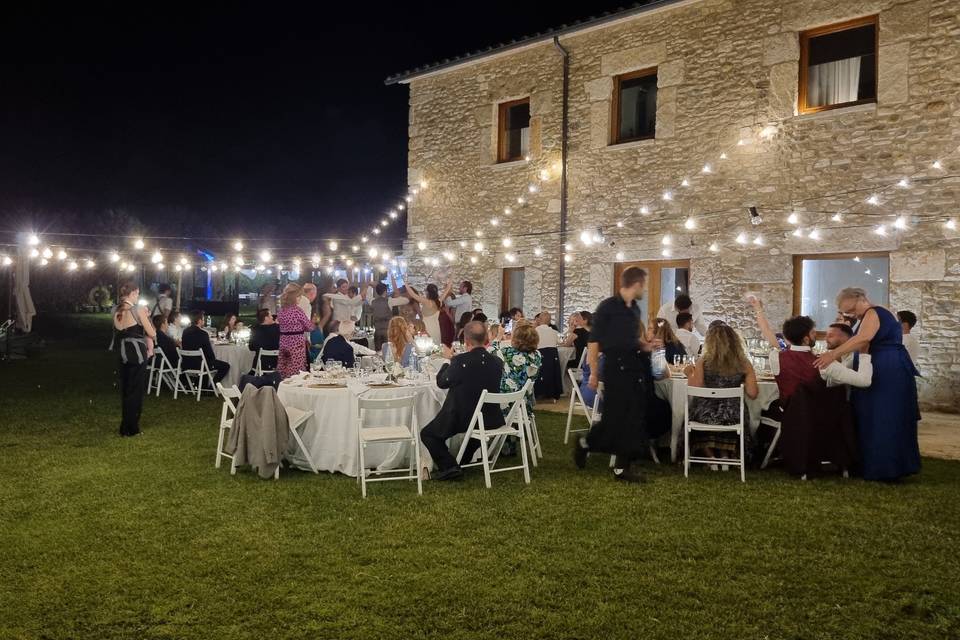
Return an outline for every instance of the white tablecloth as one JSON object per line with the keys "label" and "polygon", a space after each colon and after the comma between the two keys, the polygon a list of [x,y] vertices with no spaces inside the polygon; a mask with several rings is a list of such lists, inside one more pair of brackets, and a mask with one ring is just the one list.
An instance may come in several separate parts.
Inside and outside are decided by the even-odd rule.
{"label": "white tablecloth", "polygon": [[[686,398],[687,380],[683,378],[667,378],[655,382],[655,392],[657,396],[665,400],[670,404],[672,413],[672,426],[671,433],[664,438],[669,438],[669,445],[671,453],[671,461],[676,462],[679,443],[682,438],[684,423],[684,405]],[[749,415],[749,425],[751,432],[755,432],[758,428],[762,410],[767,408],[773,400],[779,397],[778,388],[775,382],[761,381],[759,385],[759,393],[756,399],[746,398],[746,408]]]}
{"label": "white tablecloth", "polygon": [[560,346],[558,349],[560,365],[562,374],[563,390],[565,394],[569,394],[572,391],[570,379],[566,372],[567,363],[574,358],[576,352],[574,347],[568,347]]}
{"label": "white tablecloth", "polygon": [[234,385],[238,385],[242,375],[249,373],[253,367],[254,361],[254,352],[250,350],[246,344],[214,344],[213,349],[217,359],[227,362],[230,366],[230,370],[222,382],[225,388]]}
{"label": "white tablecloth", "polygon": [[[285,406],[315,412],[302,429],[302,439],[318,469],[356,477],[359,469],[358,441],[355,422],[357,399],[361,393],[366,398],[390,398],[416,395],[416,419],[418,431],[438,413],[447,392],[437,388],[434,382],[420,382],[414,385],[385,388],[371,388],[354,381],[344,388],[313,388],[297,386],[286,381],[279,385],[278,397]],[[368,445],[364,459],[369,468],[390,469],[408,466],[409,447],[400,443]],[[402,424],[402,411],[371,411],[371,424]],[[310,466],[295,448],[288,452],[290,461],[297,467],[308,470]],[[421,445],[421,468],[429,468],[433,461]]]}

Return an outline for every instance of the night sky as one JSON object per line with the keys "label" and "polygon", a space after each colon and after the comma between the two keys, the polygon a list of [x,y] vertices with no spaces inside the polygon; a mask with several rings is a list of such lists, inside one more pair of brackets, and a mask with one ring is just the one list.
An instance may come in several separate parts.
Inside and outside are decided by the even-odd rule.
{"label": "night sky", "polygon": [[484,12],[466,14],[454,3],[443,2],[429,8],[419,3],[397,3],[385,9],[368,3],[314,4],[297,8],[262,2],[255,5],[194,3],[190,6],[77,3],[8,7],[0,28],[2,75],[0,97],[0,229],[81,230],[96,228],[104,210],[123,211],[147,225],[150,231],[190,235],[191,223],[201,219],[228,234],[266,237],[327,236],[362,232],[405,192],[408,88],[383,84],[388,75],[617,7],[617,3],[591,2],[588,9],[536,3],[498,2],[484,4]]}

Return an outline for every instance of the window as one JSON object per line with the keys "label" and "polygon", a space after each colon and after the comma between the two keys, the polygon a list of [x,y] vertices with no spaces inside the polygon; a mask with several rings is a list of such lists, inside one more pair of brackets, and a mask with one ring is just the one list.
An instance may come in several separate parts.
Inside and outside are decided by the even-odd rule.
{"label": "window", "polygon": [[498,162],[507,162],[521,160],[529,153],[530,113],[530,107],[529,98],[502,103],[499,107],[498,125],[499,129],[498,142]]}
{"label": "window", "polygon": [[670,261],[656,261],[619,263],[615,264],[613,291],[618,291],[620,275],[626,267],[637,266],[647,271],[647,288],[643,299],[639,301],[642,317],[646,318],[648,323],[653,320],[661,307],[665,304],[673,302],[678,294],[689,294],[690,268],[689,260],[674,260]]}
{"label": "window", "polygon": [[877,93],[877,20],[876,15],[852,21],[800,33],[799,107],[801,112],[814,112],[838,107],[864,103],[875,102]]}
{"label": "window", "polygon": [[611,145],[637,140],[653,138],[655,133],[657,94],[657,78],[656,69],[649,69],[615,77],[611,120],[612,124]]}
{"label": "window", "polygon": [[823,331],[837,318],[836,296],[842,288],[857,287],[864,289],[872,302],[882,305],[888,304],[889,284],[889,255],[885,253],[846,254],[825,254],[801,256],[794,256],[794,314],[807,315],[814,319],[819,331]]}
{"label": "window", "polygon": [[501,314],[512,308],[523,308],[524,286],[524,268],[504,268],[503,272],[501,306]]}

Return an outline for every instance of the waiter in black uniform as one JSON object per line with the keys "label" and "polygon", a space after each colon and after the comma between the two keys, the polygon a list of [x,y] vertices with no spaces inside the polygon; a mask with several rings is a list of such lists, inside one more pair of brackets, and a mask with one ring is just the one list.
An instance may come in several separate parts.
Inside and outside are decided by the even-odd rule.
{"label": "waiter in black uniform", "polygon": [[[589,451],[615,455],[614,478],[619,481],[639,483],[645,481],[641,474],[630,471],[630,462],[644,454],[649,444],[645,427],[653,383],[651,353],[657,346],[657,342],[648,342],[643,332],[644,325],[638,300],[643,298],[646,282],[646,271],[632,265],[621,273],[618,294],[606,299],[599,304],[593,316],[593,323],[588,345],[588,360],[591,372],[588,385],[597,390],[601,377],[604,383],[603,410],[601,420],[592,425],[586,436],[578,439],[574,445],[574,460],[578,468],[584,468]],[[601,376],[600,353],[605,356]]]}

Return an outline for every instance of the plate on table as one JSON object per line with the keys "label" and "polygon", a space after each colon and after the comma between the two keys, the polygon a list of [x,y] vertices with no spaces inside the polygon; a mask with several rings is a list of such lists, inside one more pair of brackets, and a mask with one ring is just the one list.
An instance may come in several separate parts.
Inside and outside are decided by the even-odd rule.
{"label": "plate on table", "polygon": [[365,383],[366,386],[372,388],[396,388],[399,386],[392,382],[382,381],[384,382],[369,382]]}
{"label": "plate on table", "polygon": [[343,388],[347,387],[346,382],[335,382],[317,382],[309,383],[305,385],[307,388],[316,389],[326,389]]}

